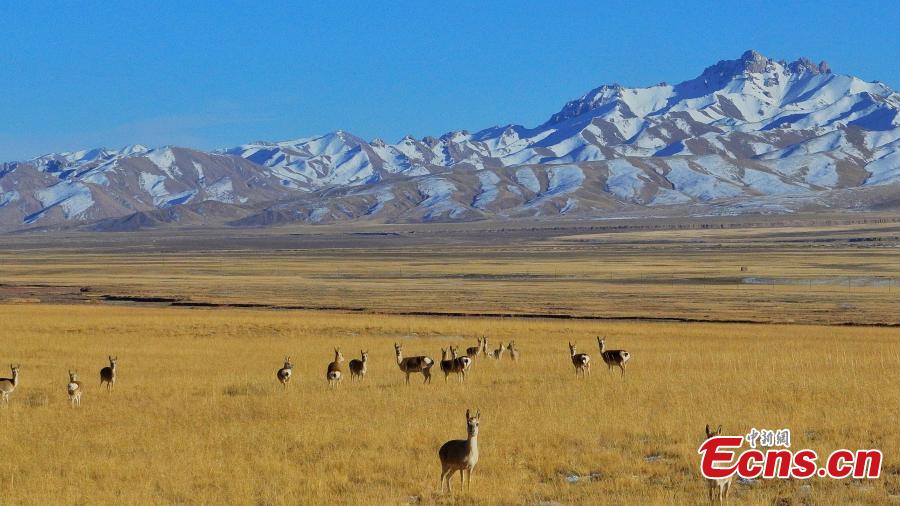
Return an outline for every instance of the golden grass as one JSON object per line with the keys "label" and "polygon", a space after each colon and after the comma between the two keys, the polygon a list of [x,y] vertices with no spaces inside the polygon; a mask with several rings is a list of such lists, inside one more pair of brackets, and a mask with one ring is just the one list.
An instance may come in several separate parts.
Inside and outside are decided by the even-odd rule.
{"label": "golden grass", "polygon": [[[394,312],[436,311],[441,312],[559,314],[587,316],[821,323],[900,323],[900,225],[844,225],[842,226],[573,234],[569,229],[521,234],[486,233],[443,243],[439,234],[420,240],[417,234],[371,239],[341,233],[321,240],[314,234],[294,238],[290,249],[266,246],[285,237],[234,238],[172,248],[131,242],[127,235],[118,249],[67,246],[18,250],[15,241],[36,240],[30,236],[14,239],[0,254],[0,300],[57,300],[63,295],[92,298],[108,295],[171,297],[211,303],[247,303]],[[760,285],[742,282],[747,278],[760,278]],[[82,286],[92,290],[81,295]]]}
{"label": "golden grass", "polygon": [[[0,504],[408,504],[540,504],[697,504],[705,498],[705,485],[698,475],[696,451],[706,423],[725,425],[726,433],[745,433],[750,427],[792,428],[794,448],[810,447],[822,453],[839,448],[881,448],[885,454],[882,479],[869,481],[772,481],[734,488],[735,504],[770,504],[782,498],[794,504],[890,503],[900,492],[900,431],[898,424],[900,352],[897,329],[808,326],[698,324],[382,316],[307,312],[21,304],[0,306],[1,362],[22,362],[21,383],[8,408],[0,409]],[[465,386],[436,374],[433,385],[405,384],[394,360],[392,342],[403,341],[406,352],[435,355],[447,344],[472,345],[479,334],[488,335],[491,347],[514,338],[523,354],[519,365],[478,359]],[[447,498],[437,494],[439,467],[436,450],[444,440],[465,437],[464,412],[468,406],[482,409],[481,456],[470,493]],[[334,392],[326,387],[324,376],[334,346],[340,346],[349,361],[362,347],[370,351],[369,377],[359,385],[346,381]],[[628,348],[634,354],[626,382],[601,366],[593,336],[607,334],[609,346]],[[567,339],[595,357],[593,377],[576,381],[567,354]],[[66,371],[74,366],[88,387],[79,410],[70,409],[65,393]],[[99,371],[109,353],[119,355],[119,381],[112,395],[99,389]],[[285,354],[294,355],[295,382],[285,393],[274,376]],[[595,476],[569,484],[567,475]]]}

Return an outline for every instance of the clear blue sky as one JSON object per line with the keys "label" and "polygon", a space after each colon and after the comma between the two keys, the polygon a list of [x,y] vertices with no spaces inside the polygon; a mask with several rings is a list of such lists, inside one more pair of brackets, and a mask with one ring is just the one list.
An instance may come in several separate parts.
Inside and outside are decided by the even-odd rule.
{"label": "clear blue sky", "polygon": [[208,149],[226,147],[259,139],[282,140],[343,129],[369,139],[379,136],[393,142],[408,133],[418,137],[459,129],[475,130],[502,123],[538,124],[571,99],[600,84],[616,82],[634,86],[685,80],[720,59],[734,59],[750,47],[774,58],[791,60],[801,56],[827,60],[835,71],[900,87],[900,10],[896,2],[703,2],[681,1],[601,2],[525,1],[383,2],[210,2],[190,1],[122,2],[33,0],[0,3],[0,160],[23,159],[48,152],[141,143],[151,146],[174,144]]}

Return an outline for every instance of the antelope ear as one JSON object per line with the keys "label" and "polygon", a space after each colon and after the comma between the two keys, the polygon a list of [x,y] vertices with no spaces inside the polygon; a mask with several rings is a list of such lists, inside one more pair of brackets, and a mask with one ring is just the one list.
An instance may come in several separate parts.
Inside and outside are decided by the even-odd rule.
{"label": "antelope ear", "polygon": [[710,429],[708,424],[706,424],[705,428],[705,432],[707,436],[707,438],[711,437]]}
{"label": "antelope ear", "polygon": [[466,411],[466,416],[467,422],[470,417],[470,412],[468,408]]}
{"label": "antelope ear", "polygon": [[722,425],[719,425],[716,433],[717,435],[721,435],[722,431]]}
{"label": "antelope ear", "polygon": [[480,421],[480,409],[478,409],[476,413],[476,419],[479,419]]}

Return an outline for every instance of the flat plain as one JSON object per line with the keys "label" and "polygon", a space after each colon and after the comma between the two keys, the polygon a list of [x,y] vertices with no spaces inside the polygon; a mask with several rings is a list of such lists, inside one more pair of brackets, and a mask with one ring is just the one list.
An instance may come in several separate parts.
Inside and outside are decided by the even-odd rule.
{"label": "flat plain", "polygon": [[[650,228],[646,223],[577,223],[564,226],[382,226],[367,228],[240,231],[223,240],[221,231],[187,230],[140,234],[72,234],[63,241],[34,235],[8,236],[0,248],[0,361],[22,363],[20,385],[0,412],[0,492],[4,502],[27,504],[313,504],[329,502],[360,504],[696,504],[706,500],[696,452],[707,422],[739,435],[753,427],[792,428],[795,449],[880,448],[886,457],[879,480],[760,481],[735,485],[732,501],[741,504],[895,503],[900,495],[900,430],[896,429],[900,392],[895,376],[900,364],[900,225],[893,216],[867,215],[850,220],[762,223],[709,219]],[[402,341],[406,354],[426,354],[436,359],[447,345],[472,346],[479,335],[488,336],[490,348],[515,339],[523,357],[517,364],[478,357],[465,384],[436,370],[432,385],[404,384],[392,347]],[[469,492],[439,495],[437,449],[445,440],[465,437],[465,408],[482,410],[481,457]],[[328,390],[324,375],[336,345],[350,361],[363,348],[371,353],[367,379]],[[595,337],[633,354],[626,380],[601,364]],[[576,380],[568,355],[567,341],[595,357],[591,377]],[[80,409],[70,409],[65,391],[67,369],[76,369],[88,386]],[[108,354],[119,355],[119,381],[111,394],[99,389],[99,372]],[[297,377],[285,391],[274,378],[285,354],[294,357]]]}

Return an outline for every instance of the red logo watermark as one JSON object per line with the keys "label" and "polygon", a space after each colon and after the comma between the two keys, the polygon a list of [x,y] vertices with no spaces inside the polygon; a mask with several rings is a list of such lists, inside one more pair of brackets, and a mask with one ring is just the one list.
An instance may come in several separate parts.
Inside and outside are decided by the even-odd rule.
{"label": "red logo watermark", "polygon": [[[820,466],[817,451],[809,449],[790,450],[790,429],[774,431],[752,429],[746,436],[727,436],[717,435],[709,438],[698,449],[701,459],[700,467],[703,476],[709,479],[724,479],[736,474],[743,479],[785,479],[789,478],[802,479],[816,477],[839,479],[849,478],[862,479],[875,479],[880,477],[883,453],[878,449],[860,450],[841,449],[833,451]],[[745,440],[749,443],[749,448],[737,453]],[[757,449],[757,445],[764,449]]]}

